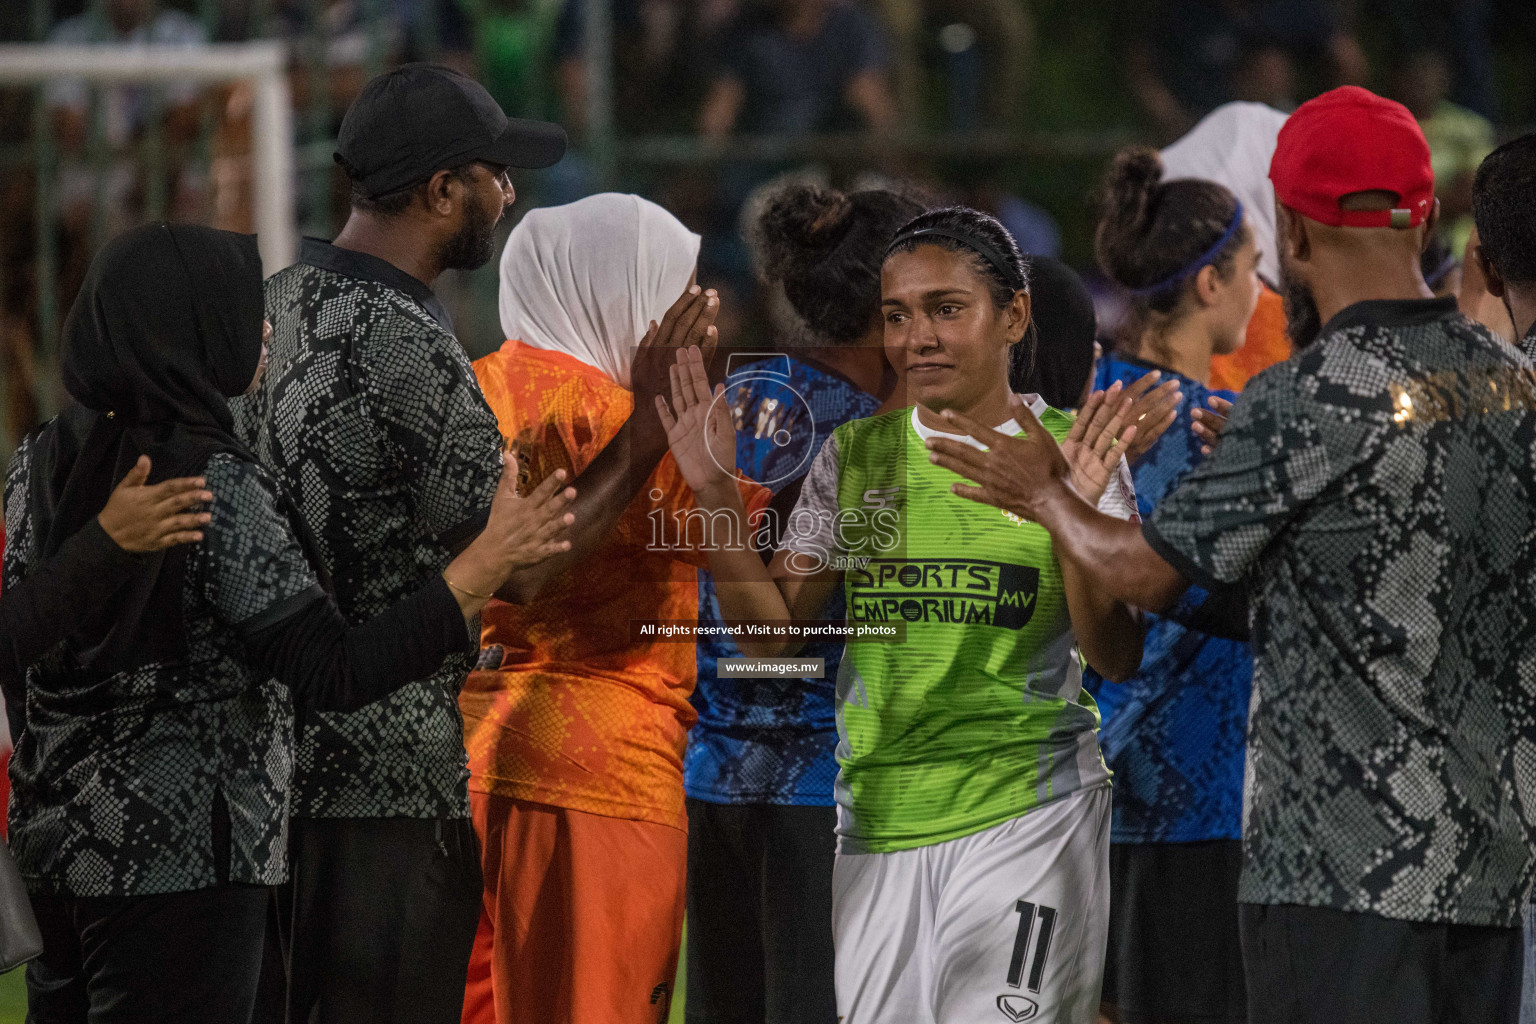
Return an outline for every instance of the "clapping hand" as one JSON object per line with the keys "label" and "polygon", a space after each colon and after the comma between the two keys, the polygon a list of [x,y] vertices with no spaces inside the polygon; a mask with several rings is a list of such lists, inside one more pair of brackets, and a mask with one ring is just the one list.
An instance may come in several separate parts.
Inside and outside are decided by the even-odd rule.
{"label": "clapping hand", "polygon": [[1122,384],[1117,381],[1106,391],[1093,392],[1080,411],[1060,449],[1070,468],[1073,487],[1085,500],[1096,505],[1112,480],[1127,450],[1138,436],[1138,426],[1121,427],[1133,413],[1135,402],[1128,392],[1122,393]]}
{"label": "clapping hand", "polygon": [[453,560],[442,574],[466,618],[476,614],[513,573],[571,549],[571,541],[563,535],[576,518],[567,508],[576,495],[575,488],[563,486],[568,474],[562,468],[550,474],[526,497],[518,493],[518,467],[515,458],[504,452],[502,472],[485,529]]}
{"label": "clapping hand", "polygon": [[637,406],[648,396],[660,396],[668,390],[676,351],[690,347],[701,347],[707,360],[718,340],[718,332],[714,323],[719,310],[719,296],[713,289],[702,289],[697,285],[691,285],[672,305],[659,323],[651,322],[635,353],[631,370],[631,382],[637,394]]}
{"label": "clapping hand", "polygon": [[518,494],[518,468],[515,458],[504,453],[502,472],[486,529],[480,536],[492,545],[499,558],[504,576],[570,549],[572,542],[564,537],[567,527],[574,523],[574,514],[566,510],[576,494],[574,487],[563,487],[568,473],[560,468],[548,476],[526,496]]}
{"label": "clapping hand", "polygon": [[1178,379],[1173,378],[1159,385],[1161,371],[1153,370],[1137,379],[1124,391],[1133,404],[1124,421],[1136,428],[1134,441],[1127,436],[1122,438],[1126,443],[1125,458],[1129,464],[1135,465],[1176,420],[1179,404],[1182,396]]}
{"label": "clapping hand", "polygon": [[942,414],[958,433],[964,433],[988,446],[982,451],[960,441],[942,437],[932,437],[925,443],[930,451],[930,461],[956,473],[973,483],[954,483],[950,489],[956,495],[997,507],[1026,520],[1036,520],[1044,502],[1061,486],[1070,486],[1072,470],[1054,438],[1040,423],[1023,399],[1010,395],[1015,420],[1024,427],[1023,437],[1009,437],[949,409]]}
{"label": "clapping hand", "polygon": [[1192,421],[1191,428],[1202,442],[1202,454],[1209,455],[1225,428],[1233,405],[1230,401],[1213,395],[1208,398],[1209,410],[1196,409],[1191,412]]}
{"label": "clapping hand", "polygon": [[735,431],[726,402],[718,400],[723,394],[723,384],[711,390],[702,352],[695,347],[678,352],[671,376],[671,406],[658,394],[655,399],[658,414],[667,432],[669,447],[680,470],[697,497],[731,482],[735,465]]}

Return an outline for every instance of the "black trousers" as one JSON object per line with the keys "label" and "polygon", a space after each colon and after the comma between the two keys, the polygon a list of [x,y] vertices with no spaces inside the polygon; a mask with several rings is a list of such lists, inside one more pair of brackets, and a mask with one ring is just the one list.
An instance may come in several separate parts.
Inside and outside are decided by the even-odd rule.
{"label": "black trousers", "polygon": [[26,967],[29,1024],[198,1024],[249,1021],[255,1001],[271,890],[257,885],[225,884],[195,891],[137,897],[34,897],[31,901],[44,939],[44,954]]}
{"label": "black trousers", "polygon": [[276,890],[256,1024],[458,1024],[461,1018],[467,965],[482,906],[483,890],[478,846],[469,819],[295,819],[291,821],[290,882]]}
{"label": "black trousers", "polygon": [[836,1019],[831,918],[832,871],[835,847],[835,808],[767,805],[723,805],[687,800],[689,819],[687,909],[688,916],[686,1018],[689,1024],[832,1024]]}
{"label": "black trousers", "polygon": [[1242,904],[1239,909],[1251,1024],[1518,1024],[1523,958],[1523,929],[1397,921],[1369,914],[1299,906]]}
{"label": "black trousers", "polygon": [[1246,1024],[1247,1016],[1237,897],[1243,850],[1239,840],[1215,840],[1184,843],[1112,843],[1110,847],[1110,917],[1103,992],[1107,1016],[1121,1024]]}

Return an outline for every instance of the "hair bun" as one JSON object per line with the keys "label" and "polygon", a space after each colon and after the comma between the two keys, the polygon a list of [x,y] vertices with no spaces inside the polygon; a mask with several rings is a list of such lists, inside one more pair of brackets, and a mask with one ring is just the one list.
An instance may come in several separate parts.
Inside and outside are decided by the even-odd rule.
{"label": "hair bun", "polygon": [[1161,158],[1156,150],[1143,146],[1131,146],[1120,151],[1116,156],[1105,182],[1105,215],[1119,221],[1123,229],[1130,233],[1137,233],[1149,218],[1153,195],[1162,181],[1164,170]]}
{"label": "hair bun", "polygon": [[797,271],[802,274],[832,251],[847,234],[853,221],[854,205],[847,196],[837,190],[802,183],[788,185],[770,199],[759,221],[765,273],[770,280],[781,280]]}
{"label": "hair bun", "polygon": [[1110,278],[1136,294],[1135,301],[1158,313],[1170,313],[1179,305],[1192,264],[1211,250],[1206,262],[1216,264],[1223,277],[1228,273],[1226,260],[1243,237],[1232,229],[1238,202],[1229,190],[1214,182],[1196,179],[1163,180],[1164,167],[1158,152],[1143,146],[1130,146],[1117,153],[1103,180],[1100,217],[1095,233],[1095,253],[1100,266]]}

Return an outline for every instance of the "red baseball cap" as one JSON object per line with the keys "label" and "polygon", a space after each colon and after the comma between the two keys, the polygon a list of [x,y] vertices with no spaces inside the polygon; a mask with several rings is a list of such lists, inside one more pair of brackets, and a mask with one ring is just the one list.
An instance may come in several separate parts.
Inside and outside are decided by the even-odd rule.
{"label": "red baseball cap", "polygon": [[[1354,85],[1331,90],[1299,106],[1280,129],[1269,175],[1280,202],[1308,218],[1331,226],[1408,228],[1425,223],[1434,205],[1434,181],[1428,144],[1414,116],[1402,105]],[[1349,194],[1375,190],[1391,191],[1399,197],[1392,210],[1344,211],[1339,201]]]}

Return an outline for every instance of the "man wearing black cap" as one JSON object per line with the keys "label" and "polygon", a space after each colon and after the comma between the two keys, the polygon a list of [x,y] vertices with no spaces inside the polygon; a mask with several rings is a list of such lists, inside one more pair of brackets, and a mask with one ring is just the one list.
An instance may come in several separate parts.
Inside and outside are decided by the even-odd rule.
{"label": "man wearing black cap", "polygon": [[[333,244],[305,238],[298,262],[266,284],[267,313],[273,327],[270,368],[261,388],[235,411],[242,436],[296,497],[321,546],[343,614],[362,621],[396,602],[424,573],[437,572],[484,527],[501,468],[502,436],[431,284],[444,270],[478,268],[494,255],[494,229],[514,196],[508,169],[550,166],[564,154],[565,134],[557,125],[507,118],[483,87],[456,71],[420,64],[403,66],[369,82],[342,121],[336,158],[351,180],[351,216]],[[470,666],[466,658],[450,658],[435,674],[353,714],[306,714],[296,724],[289,884],[280,894],[276,927],[257,1020],[423,1024],[459,1021],[466,968],[482,902],[481,872],[468,810],[466,756],[456,698]],[[604,535],[666,447],[659,430],[631,436],[628,427],[578,479],[572,551],[517,575],[497,596],[520,602]],[[654,345],[697,344],[714,318],[704,294],[688,293],[670,311]]]}

